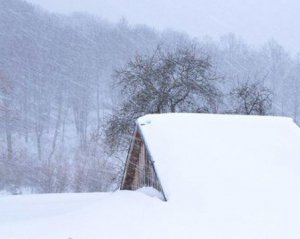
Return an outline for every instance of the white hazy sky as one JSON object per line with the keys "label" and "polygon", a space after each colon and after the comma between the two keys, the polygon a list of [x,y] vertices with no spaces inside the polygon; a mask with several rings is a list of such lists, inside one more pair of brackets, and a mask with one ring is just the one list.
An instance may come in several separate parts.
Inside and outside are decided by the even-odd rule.
{"label": "white hazy sky", "polygon": [[74,11],[82,11],[97,15],[114,22],[119,21],[123,16],[132,24],[145,24],[160,29],[171,28],[175,30],[183,31],[195,37],[206,35],[214,37],[231,32],[240,36],[250,44],[261,44],[270,39],[274,39],[291,51],[300,51],[300,0],[27,0],[53,12],[66,13],[70,13]]}

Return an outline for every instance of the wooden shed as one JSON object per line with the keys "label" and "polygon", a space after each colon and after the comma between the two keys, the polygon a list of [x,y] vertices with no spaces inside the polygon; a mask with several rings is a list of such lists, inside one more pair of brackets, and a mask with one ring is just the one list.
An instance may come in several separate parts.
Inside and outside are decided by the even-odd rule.
{"label": "wooden shed", "polygon": [[147,187],[153,187],[162,194],[162,198],[167,202],[167,199],[158,176],[153,159],[148,148],[141,131],[139,124],[137,122],[135,129],[128,153],[124,171],[123,175],[120,190],[136,190],[140,188]]}

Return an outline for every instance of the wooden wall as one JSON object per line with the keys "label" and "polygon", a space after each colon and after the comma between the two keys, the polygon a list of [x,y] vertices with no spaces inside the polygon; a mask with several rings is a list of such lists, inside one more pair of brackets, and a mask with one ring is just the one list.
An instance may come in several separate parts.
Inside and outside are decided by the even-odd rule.
{"label": "wooden wall", "polygon": [[136,130],[130,152],[129,153],[125,168],[123,180],[121,187],[121,190],[135,190],[139,188],[146,187],[152,187],[163,193],[161,185],[156,173],[151,156],[143,140],[142,136],[138,130]]}

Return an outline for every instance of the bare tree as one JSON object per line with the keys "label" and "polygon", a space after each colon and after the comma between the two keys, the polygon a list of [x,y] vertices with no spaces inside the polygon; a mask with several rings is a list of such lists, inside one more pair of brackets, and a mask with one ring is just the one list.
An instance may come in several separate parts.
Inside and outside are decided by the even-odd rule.
{"label": "bare tree", "polygon": [[[114,77],[115,81],[121,89],[123,100],[118,110],[112,116],[109,121],[106,131],[106,138],[109,143],[110,147],[117,148],[121,146],[126,148],[128,144],[128,135],[132,130],[132,124],[137,117],[149,113],[184,112],[216,112],[218,103],[220,99],[220,93],[217,87],[218,78],[214,72],[208,56],[201,55],[195,45],[191,44],[176,48],[175,50],[167,51],[159,45],[152,55],[137,55],[122,68],[116,71]],[[125,138],[125,141],[120,140]]]}
{"label": "bare tree", "polygon": [[232,111],[233,113],[249,115],[265,115],[269,114],[272,106],[272,92],[268,88],[263,86],[262,83],[258,82],[251,83],[247,82],[239,84],[237,87],[231,90],[230,95]]}
{"label": "bare tree", "polygon": [[7,152],[7,157],[10,161],[11,160],[13,156],[13,146],[12,137],[13,125],[15,125],[13,117],[13,107],[12,103],[13,99],[13,86],[11,81],[9,81],[7,77],[2,73],[0,75],[0,121],[4,122],[4,125],[3,125],[6,136]]}
{"label": "bare tree", "polygon": [[183,111],[187,111],[192,108],[194,112],[198,110],[204,105],[208,105],[213,110],[216,99],[219,93],[215,85],[217,78],[213,71],[208,57],[199,56],[195,45],[191,45],[178,48],[172,51],[163,50],[159,45],[153,55],[142,56],[138,55],[125,66],[115,72],[115,78],[117,83],[121,88],[122,92],[122,96],[126,98],[124,106],[130,107],[134,111],[157,113]]}

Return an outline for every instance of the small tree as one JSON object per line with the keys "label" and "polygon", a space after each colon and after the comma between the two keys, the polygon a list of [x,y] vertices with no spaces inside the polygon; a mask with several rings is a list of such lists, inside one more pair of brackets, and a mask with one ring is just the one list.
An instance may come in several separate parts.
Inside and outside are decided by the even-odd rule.
{"label": "small tree", "polygon": [[250,82],[246,82],[240,84],[235,88],[231,90],[230,95],[232,111],[233,113],[249,115],[266,115],[270,112],[272,105],[272,92],[268,88],[263,86],[260,82],[248,83]]}
{"label": "small tree", "polygon": [[220,99],[220,93],[217,87],[217,78],[208,57],[200,55],[195,45],[188,45],[169,51],[163,49],[159,46],[152,55],[142,56],[138,55],[127,63],[123,68],[115,71],[114,78],[121,90],[123,100],[108,122],[108,126],[106,129],[106,140],[110,148],[114,150],[122,148],[126,149],[128,146],[134,120],[142,115],[150,113],[183,112],[216,112],[218,100]]}

